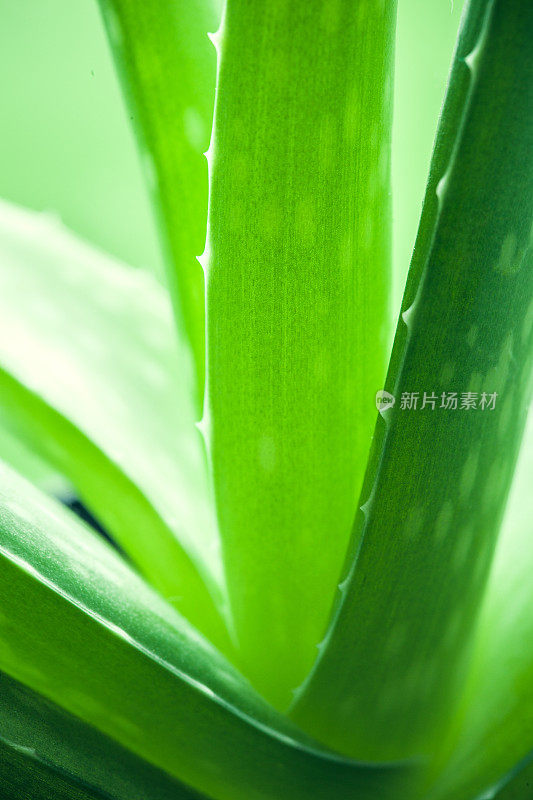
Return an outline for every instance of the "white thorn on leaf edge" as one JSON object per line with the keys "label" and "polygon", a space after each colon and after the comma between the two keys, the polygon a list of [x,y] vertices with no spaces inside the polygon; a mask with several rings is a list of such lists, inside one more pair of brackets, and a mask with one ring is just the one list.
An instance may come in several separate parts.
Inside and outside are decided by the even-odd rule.
{"label": "white thorn on leaf edge", "polygon": [[350,582],[351,575],[349,573],[348,576],[342,581],[338,584],[338,588],[340,592],[344,595],[348,586]]}
{"label": "white thorn on leaf edge", "polygon": [[491,11],[490,6],[485,13],[485,18],[483,22],[482,29],[476,43],[468,55],[464,57],[464,61],[467,65],[473,74],[475,74],[478,68],[479,62],[487,40],[490,25]]}
{"label": "white thorn on leaf edge", "polygon": [[211,253],[210,249],[207,244],[205,248],[201,255],[197,256],[197,260],[201,267],[206,276],[208,270],[210,261]]}
{"label": "white thorn on leaf edge", "polygon": [[368,519],[368,515],[374,502],[375,494],[375,485],[367,500],[359,508],[362,512],[365,518],[365,523]]}
{"label": "white thorn on leaf edge", "polygon": [[447,170],[439,181],[436,188],[435,192],[439,202],[443,202],[442,201],[444,197],[449,179],[449,170]]}
{"label": "white thorn on leaf edge", "polygon": [[196,428],[202,436],[207,446],[209,441],[210,435],[210,425],[209,418],[204,415],[200,421],[194,423]]}
{"label": "white thorn on leaf edge", "polygon": [[209,146],[205,152],[203,154],[207,161],[208,165],[208,167],[211,167],[214,158],[214,154],[213,137],[211,137],[211,140]]}
{"label": "white thorn on leaf edge", "polygon": [[402,313],[402,319],[408,328],[411,324],[413,312],[414,312],[417,304],[415,299],[406,311]]}
{"label": "white thorn on leaf edge", "polygon": [[209,39],[215,48],[216,49],[218,55],[219,50],[220,42],[221,35],[220,37],[220,27],[217,31],[213,32],[208,32],[207,35]]}

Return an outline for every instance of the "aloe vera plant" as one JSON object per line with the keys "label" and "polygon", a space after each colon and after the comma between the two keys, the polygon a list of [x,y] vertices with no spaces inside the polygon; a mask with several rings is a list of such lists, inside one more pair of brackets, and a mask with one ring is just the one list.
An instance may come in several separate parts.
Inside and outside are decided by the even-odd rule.
{"label": "aloe vera plant", "polygon": [[[0,202],[0,786],[4,798],[150,800],[334,800],[529,800],[533,755],[533,549],[530,542],[533,429],[526,424],[533,372],[533,8],[528,0],[470,0],[465,7],[434,147],[419,228],[387,371],[393,279],[390,171],[396,2],[376,0],[227,0],[223,9],[210,0],[101,0],[100,7],[136,134],[161,234],[169,287],[79,240],[54,218]],[[96,520],[90,528],[59,501],[60,486],[74,494]]]}

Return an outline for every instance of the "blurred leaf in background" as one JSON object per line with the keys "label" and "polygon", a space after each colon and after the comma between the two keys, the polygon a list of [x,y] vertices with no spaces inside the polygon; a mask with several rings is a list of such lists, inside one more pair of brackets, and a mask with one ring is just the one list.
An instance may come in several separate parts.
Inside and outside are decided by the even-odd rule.
{"label": "blurred leaf in background", "polygon": [[392,162],[394,257],[395,276],[394,285],[394,320],[396,321],[416,235],[438,118],[444,94],[464,0],[399,0],[396,49],[395,104],[393,122],[393,153]]}
{"label": "blurred leaf in background", "polygon": [[[96,0],[50,0],[40,4],[30,0],[0,0],[0,67],[2,99],[2,147],[0,151],[0,196],[35,209],[56,211],[71,229],[135,266],[149,267],[162,277],[163,271],[153,216],[131,125],[119,86]],[[395,309],[399,304],[417,227],[434,135],[463,3],[459,0],[403,0],[399,3],[396,59],[395,112],[393,139],[393,193],[394,211]]]}
{"label": "blurred leaf in background", "polygon": [[0,151],[0,196],[31,208],[56,212],[71,229],[135,266],[148,266],[159,275],[163,274],[154,221],[131,123],[128,118],[96,0],[49,0],[45,2],[0,0],[0,81],[2,100],[2,147]]}

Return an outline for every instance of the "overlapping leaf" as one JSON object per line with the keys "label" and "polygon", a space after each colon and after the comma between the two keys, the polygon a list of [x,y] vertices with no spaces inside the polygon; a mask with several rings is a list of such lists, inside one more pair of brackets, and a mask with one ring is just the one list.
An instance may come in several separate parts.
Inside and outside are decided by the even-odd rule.
{"label": "overlapping leaf", "polygon": [[352,522],[374,422],[376,391],[382,383],[387,338],[390,228],[389,175],[391,72],[396,4],[313,1],[297,4],[228,0],[223,27],[215,38],[220,57],[214,132],[208,155],[210,166],[210,204],[207,245],[202,261],[206,270],[208,335],[206,403],[202,423],[211,461],[232,608],[244,669],[262,691],[282,708],[288,706],[293,688],[309,670],[327,621]]}
{"label": "overlapping leaf", "polygon": [[[510,779],[507,773],[516,774],[516,784],[520,785],[522,772],[527,766],[533,746],[533,587],[531,579],[533,571],[533,549],[531,541],[531,479],[533,475],[533,415],[530,415],[528,431],[524,443],[511,498],[481,614],[476,640],[475,654],[461,704],[448,735],[441,743],[436,769],[438,776],[427,800],[469,800],[485,791],[487,798]],[[441,774],[443,762],[446,766]]]}
{"label": "overlapping leaf", "polygon": [[[533,343],[533,250],[531,236],[533,213],[533,49],[533,6],[526,0],[472,0],[466,15],[437,139],[424,210],[386,387],[398,399],[379,421],[339,603],[313,673],[297,699],[293,717],[338,749],[378,757],[431,750],[464,678],[471,639],[515,463],[529,401]],[[454,391],[458,398],[457,410],[448,401]],[[490,394],[498,405],[488,405]]]}
{"label": "overlapping leaf", "polygon": [[533,785],[533,751],[524,761],[520,763],[510,776],[503,781],[493,792],[489,791],[475,800],[529,800],[531,797],[531,793]]}
{"label": "overlapping leaf", "polygon": [[197,399],[202,400],[204,375],[204,296],[203,275],[196,259],[204,247],[207,210],[207,168],[203,153],[208,147],[212,121],[215,86],[216,59],[214,50],[207,38],[207,32],[217,28],[220,3],[216,0],[150,0],[100,0],[111,44],[133,115],[135,129],[141,141],[142,152],[155,206],[160,212],[164,240],[169,250],[169,284],[179,326],[192,349]]}
{"label": "overlapping leaf", "polygon": [[29,794],[33,800],[73,799],[86,792],[90,798],[110,798],[118,800],[194,800],[199,796],[149,764],[91,726],[4,674],[0,674],[0,783],[3,800],[19,800]]}
{"label": "overlapping leaf", "polygon": [[406,765],[361,765],[316,749],[293,725],[270,709],[213,647],[141,580],[110,547],[68,513],[7,469],[0,466],[0,670],[96,728],[159,769],[218,800],[296,800],[330,798],[335,794],[367,800],[399,797],[412,773]]}
{"label": "overlapping leaf", "polygon": [[183,347],[176,343],[167,295],[149,274],[129,268],[79,241],[52,219],[0,203],[0,408],[36,451],[47,457],[70,479],[85,502],[153,584],[221,645],[230,647],[215,602],[221,607],[223,594],[216,525],[209,496],[201,440],[194,427],[194,411],[189,391],[191,372]]}

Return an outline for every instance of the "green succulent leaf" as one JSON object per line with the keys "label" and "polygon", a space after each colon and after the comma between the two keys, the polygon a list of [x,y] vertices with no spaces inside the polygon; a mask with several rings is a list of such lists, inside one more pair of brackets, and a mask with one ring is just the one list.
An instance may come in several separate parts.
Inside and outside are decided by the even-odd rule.
{"label": "green succulent leaf", "polygon": [[20,437],[12,428],[8,416],[2,411],[0,402],[0,454],[2,459],[30,481],[49,492],[68,493],[68,486],[65,480],[51,465],[47,460],[42,458],[26,443],[22,441]]}
{"label": "green succulent leaf", "polygon": [[311,1],[304,3],[228,0],[222,29],[214,37],[220,59],[214,129],[209,151],[210,191],[207,245],[202,260],[206,273],[208,343],[206,397],[202,426],[210,456],[233,618],[244,671],[258,688],[279,707],[288,707],[292,689],[309,670],[328,618],[351,527],[374,422],[374,396],[383,379],[387,339],[390,232],[389,184],[390,120],[395,4]]}
{"label": "green succulent leaf", "polygon": [[3,799],[16,800],[28,796],[35,800],[55,800],[59,797],[74,798],[87,796],[81,791],[84,786],[90,798],[111,798],[119,800],[195,800],[199,796],[97,730],[6,675],[0,673],[0,783]]}
{"label": "green succulent leaf", "polygon": [[[311,676],[297,697],[292,715],[303,727],[343,752],[382,758],[430,751],[463,681],[471,647],[470,642],[487,577],[522,434],[530,394],[533,323],[533,252],[531,235],[533,212],[533,49],[533,7],[528,0],[473,0],[468,6],[454,62],[451,81],[440,124],[421,223],[385,388],[398,399],[378,420],[350,554],[333,619]],[[403,408],[404,394],[409,402],[412,393],[419,394],[418,409]],[[459,408],[445,408],[450,392],[458,392]],[[495,408],[487,405],[490,394],[497,394]],[[473,396],[478,407],[468,408],[468,399]]]}
{"label": "green succulent leaf", "polygon": [[533,415],[530,414],[528,430],[524,442],[511,497],[481,613],[476,635],[474,654],[462,700],[448,734],[441,743],[440,754],[433,776],[435,784],[429,795],[430,800],[468,800],[488,786],[499,786],[502,782],[501,776],[512,771],[517,763],[526,760],[533,746],[533,586],[531,579],[533,568],[533,550],[531,546],[531,477],[533,473]]}
{"label": "green succulent leaf", "polygon": [[[396,0],[227,0],[223,23],[210,44],[205,32],[218,26],[221,0],[98,0],[137,135],[168,264],[168,293],[146,272],[133,270],[79,241],[50,217],[0,202],[0,796],[6,800],[529,800],[533,795],[533,549],[531,545],[532,414],[506,509],[533,388],[533,7],[531,0],[467,0],[434,150],[423,209],[385,387],[394,402],[377,414],[375,399],[385,377],[390,293],[390,141]],[[37,485],[53,494],[71,486],[121,548],[120,553]],[[204,394],[202,439],[195,426]],[[410,189],[397,190],[407,208]]]}
{"label": "green succulent leaf", "polygon": [[62,773],[33,756],[9,745],[0,738],[0,781],[4,800],[20,800],[25,797],[34,800],[115,800],[112,796],[82,785],[77,781]]}
{"label": "green succulent leaf", "polygon": [[216,56],[206,34],[217,27],[219,3],[214,0],[149,0],[99,0],[118,69],[133,116],[135,129],[140,139],[142,154],[155,205],[158,210],[169,258],[168,273],[169,284],[179,326],[190,345],[194,356],[197,400],[203,397],[204,365],[204,294],[203,275],[196,258],[204,247],[207,210],[207,166],[203,154],[208,147],[212,121],[215,88]]}
{"label": "green succulent leaf", "polygon": [[224,649],[231,650],[219,610],[225,604],[216,525],[208,488],[202,442],[193,424],[194,410],[186,388],[190,375],[183,346],[176,343],[167,295],[148,273],[131,269],[81,242],[52,219],[1,202],[0,207],[0,408],[10,423],[30,445],[67,476],[91,510],[153,584]]}
{"label": "green succulent leaf", "polygon": [[218,800],[296,800],[330,798],[334,794],[366,800],[398,797],[412,778],[410,765],[374,765],[352,762],[320,749],[266,704],[212,646],[135,574],[105,542],[56,504],[6,468],[0,467],[0,601],[1,609],[0,670],[87,723],[173,777]]}
{"label": "green succulent leaf", "polygon": [[493,792],[489,791],[475,800],[530,800],[533,789],[533,751],[528,756]]}

